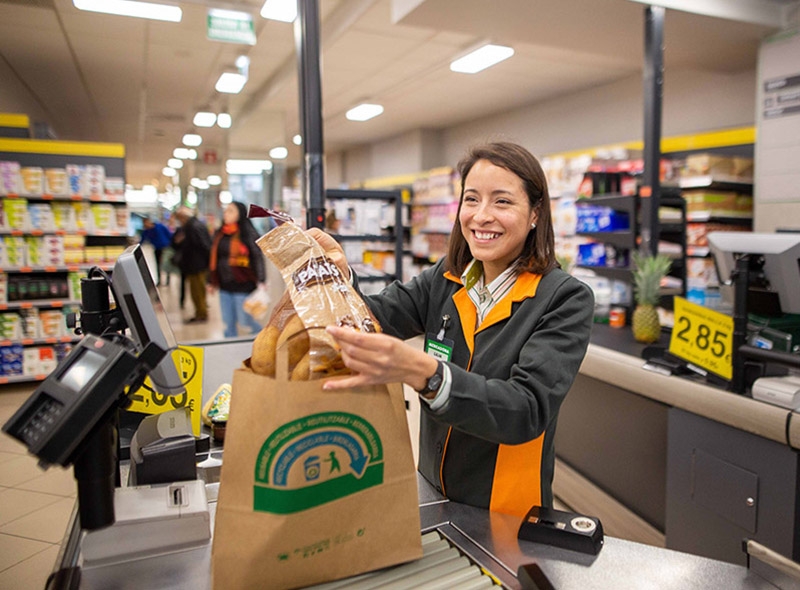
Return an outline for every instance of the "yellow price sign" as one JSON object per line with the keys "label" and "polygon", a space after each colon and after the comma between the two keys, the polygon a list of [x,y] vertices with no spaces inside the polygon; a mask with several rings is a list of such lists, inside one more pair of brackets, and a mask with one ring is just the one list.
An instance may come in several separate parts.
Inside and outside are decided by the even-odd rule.
{"label": "yellow price sign", "polygon": [[732,361],[733,343],[733,318],[713,310],[690,302],[683,298],[675,296],[674,301],[674,325],[672,330],[669,348],[670,353],[684,360],[718,375],[728,380],[732,379],[733,365]]}
{"label": "yellow price sign", "polygon": [[177,409],[188,407],[190,411],[190,418],[194,435],[199,437],[201,430],[202,393],[202,368],[203,348],[183,346],[171,353],[181,379],[185,386],[185,393],[173,396],[164,395],[154,390],[152,382],[148,376],[145,380],[144,386],[128,395],[132,403],[126,410],[148,414],[158,414]]}

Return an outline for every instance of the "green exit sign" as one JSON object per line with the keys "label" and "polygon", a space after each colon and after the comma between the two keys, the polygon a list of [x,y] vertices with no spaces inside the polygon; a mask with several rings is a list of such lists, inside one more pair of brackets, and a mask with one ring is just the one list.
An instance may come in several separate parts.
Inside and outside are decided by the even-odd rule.
{"label": "green exit sign", "polygon": [[246,13],[222,10],[212,10],[208,12],[207,21],[207,38],[211,40],[250,45],[256,45],[256,38],[252,16]]}

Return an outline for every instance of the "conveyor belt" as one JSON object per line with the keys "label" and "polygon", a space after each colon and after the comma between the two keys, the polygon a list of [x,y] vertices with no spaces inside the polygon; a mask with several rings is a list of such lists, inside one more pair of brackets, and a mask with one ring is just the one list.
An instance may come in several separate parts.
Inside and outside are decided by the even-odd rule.
{"label": "conveyor belt", "polygon": [[480,590],[496,587],[496,581],[474,564],[453,544],[435,530],[422,536],[423,557],[416,561],[336,581],[309,587],[314,590],[346,589],[351,590],[400,590],[413,589],[436,590]]}

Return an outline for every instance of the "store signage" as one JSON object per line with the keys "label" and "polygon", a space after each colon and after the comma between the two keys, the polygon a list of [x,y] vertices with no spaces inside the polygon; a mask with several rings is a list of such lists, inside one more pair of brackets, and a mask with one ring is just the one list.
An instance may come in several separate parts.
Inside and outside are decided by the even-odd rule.
{"label": "store signage", "polygon": [[692,303],[677,295],[674,299],[674,319],[669,348],[670,353],[690,363],[720,376],[728,380],[732,379],[733,366],[732,362],[733,350],[733,318],[708,308]]}
{"label": "store signage", "polygon": [[145,380],[144,386],[127,396],[132,404],[125,409],[129,411],[147,414],[159,414],[181,408],[190,408],[190,419],[194,435],[199,437],[201,429],[202,395],[202,377],[203,347],[182,346],[177,350],[172,352],[172,356],[178,368],[178,373],[185,384],[186,393],[170,396],[161,394],[153,389],[153,385],[149,377]]}
{"label": "store signage", "polygon": [[256,45],[256,38],[252,16],[246,13],[242,13],[229,11],[210,11],[207,17],[207,38],[211,40],[250,45]]}
{"label": "store signage", "polygon": [[203,162],[206,164],[217,164],[218,158],[216,150],[205,150],[203,153]]}

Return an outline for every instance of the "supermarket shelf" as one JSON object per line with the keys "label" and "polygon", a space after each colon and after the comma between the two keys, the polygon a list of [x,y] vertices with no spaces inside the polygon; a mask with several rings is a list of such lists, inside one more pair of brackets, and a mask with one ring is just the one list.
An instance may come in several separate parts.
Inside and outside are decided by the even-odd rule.
{"label": "supermarket shelf", "polygon": [[52,200],[65,201],[86,201],[106,203],[118,203],[125,204],[126,200],[124,195],[101,195],[97,194],[93,195],[59,194],[37,194],[15,193],[9,193],[7,194],[0,194],[0,198],[23,198],[29,200],[44,200],[48,201]]}
{"label": "supermarket shelf", "polygon": [[702,175],[682,178],[678,180],[679,187],[683,189],[716,187],[717,188],[729,188],[733,190],[752,190],[753,179],[749,177],[738,177],[726,175]]}
{"label": "supermarket shelf", "polygon": [[13,344],[21,344],[24,346],[43,345],[63,343],[71,343],[78,342],[81,338],[74,335],[72,336],[49,337],[43,338],[24,338],[16,340],[12,340],[8,339],[4,340],[0,340],[0,346],[10,346]]}
{"label": "supermarket shelf", "polygon": [[706,257],[710,255],[710,247],[687,246],[687,250],[686,254],[690,257]]}
{"label": "supermarket shelf", "polygon": [[61,307],[71,305],[80,305],[82,301],[76,300],[53,299],[51,300],[34,300],[0,303],[0,311],[14,310],[19,309],[44,308],[50,308]]}
{"label": "supermarket shelf", "polygon": [[620,230],[622,231],[604,232],[577,232],[576,235],[589,238],[599,242],[611,244],[620,248],[633,249],[636,245],[636,237],[631,230]]}
{"label": "supermarket shelf", "polygon": [[636,205],[636,197],[618,194],[604,194],[596,195],[587,198],[583,197],[576,200],[576,205],[582,205],[582,204],[603,206],[626,211],[632,211]]}
{"label": "supermarket shelf", "polygon": [[721,215],[717,214],[712,211],[694,211],[692,212],[687,212],[687,222],[701,222],[716,221],[722,223],[752,223],[752,214],[732,215]]}
{"label": "supermarket shelf", "polygon": [[47,377],[46,373],[40,375],[0,375],[0,384],[6,385],[4,384],[22,383],[36,381],[44,381]]}
{"label": "supermarket shelf", "polygon": [[392,243],[396,241],[395,236],[360,234],[349,235],[345,234],[331,234],[333,238],[340,242],[345,241],[359,241],[364,242],[369,241],[390,242]]}
{"label": "supermarket shelf", "polygon": [[37,266],[7,267],[2,272],[30,273],[39,272],[75,272],[83,270],[88,270],[95,267],[99,267],[105,270],[112,270],[115,261],[106,261],[95,263],[84,263],[77,265],[55,266]]}
{"label": "supermarket shelf", "polygon": [[631,279],[632,270],[627,267],[612,267],[598,266],[576,265],[576,266],[593,271],[598,275],[615,280],[621,280],[630,281]]}
{"label": "supermarket shelf", "polygon": [[104,230],[94,230],[90,232],[87,230],[72,230],[56,229],[50,230],[34,229],[28,230],[4,229],[0,229],[0,236],[8,235],[9,236],[32,236],[55,235],[78,235],[86,237],[128,237],[127,232]]}

